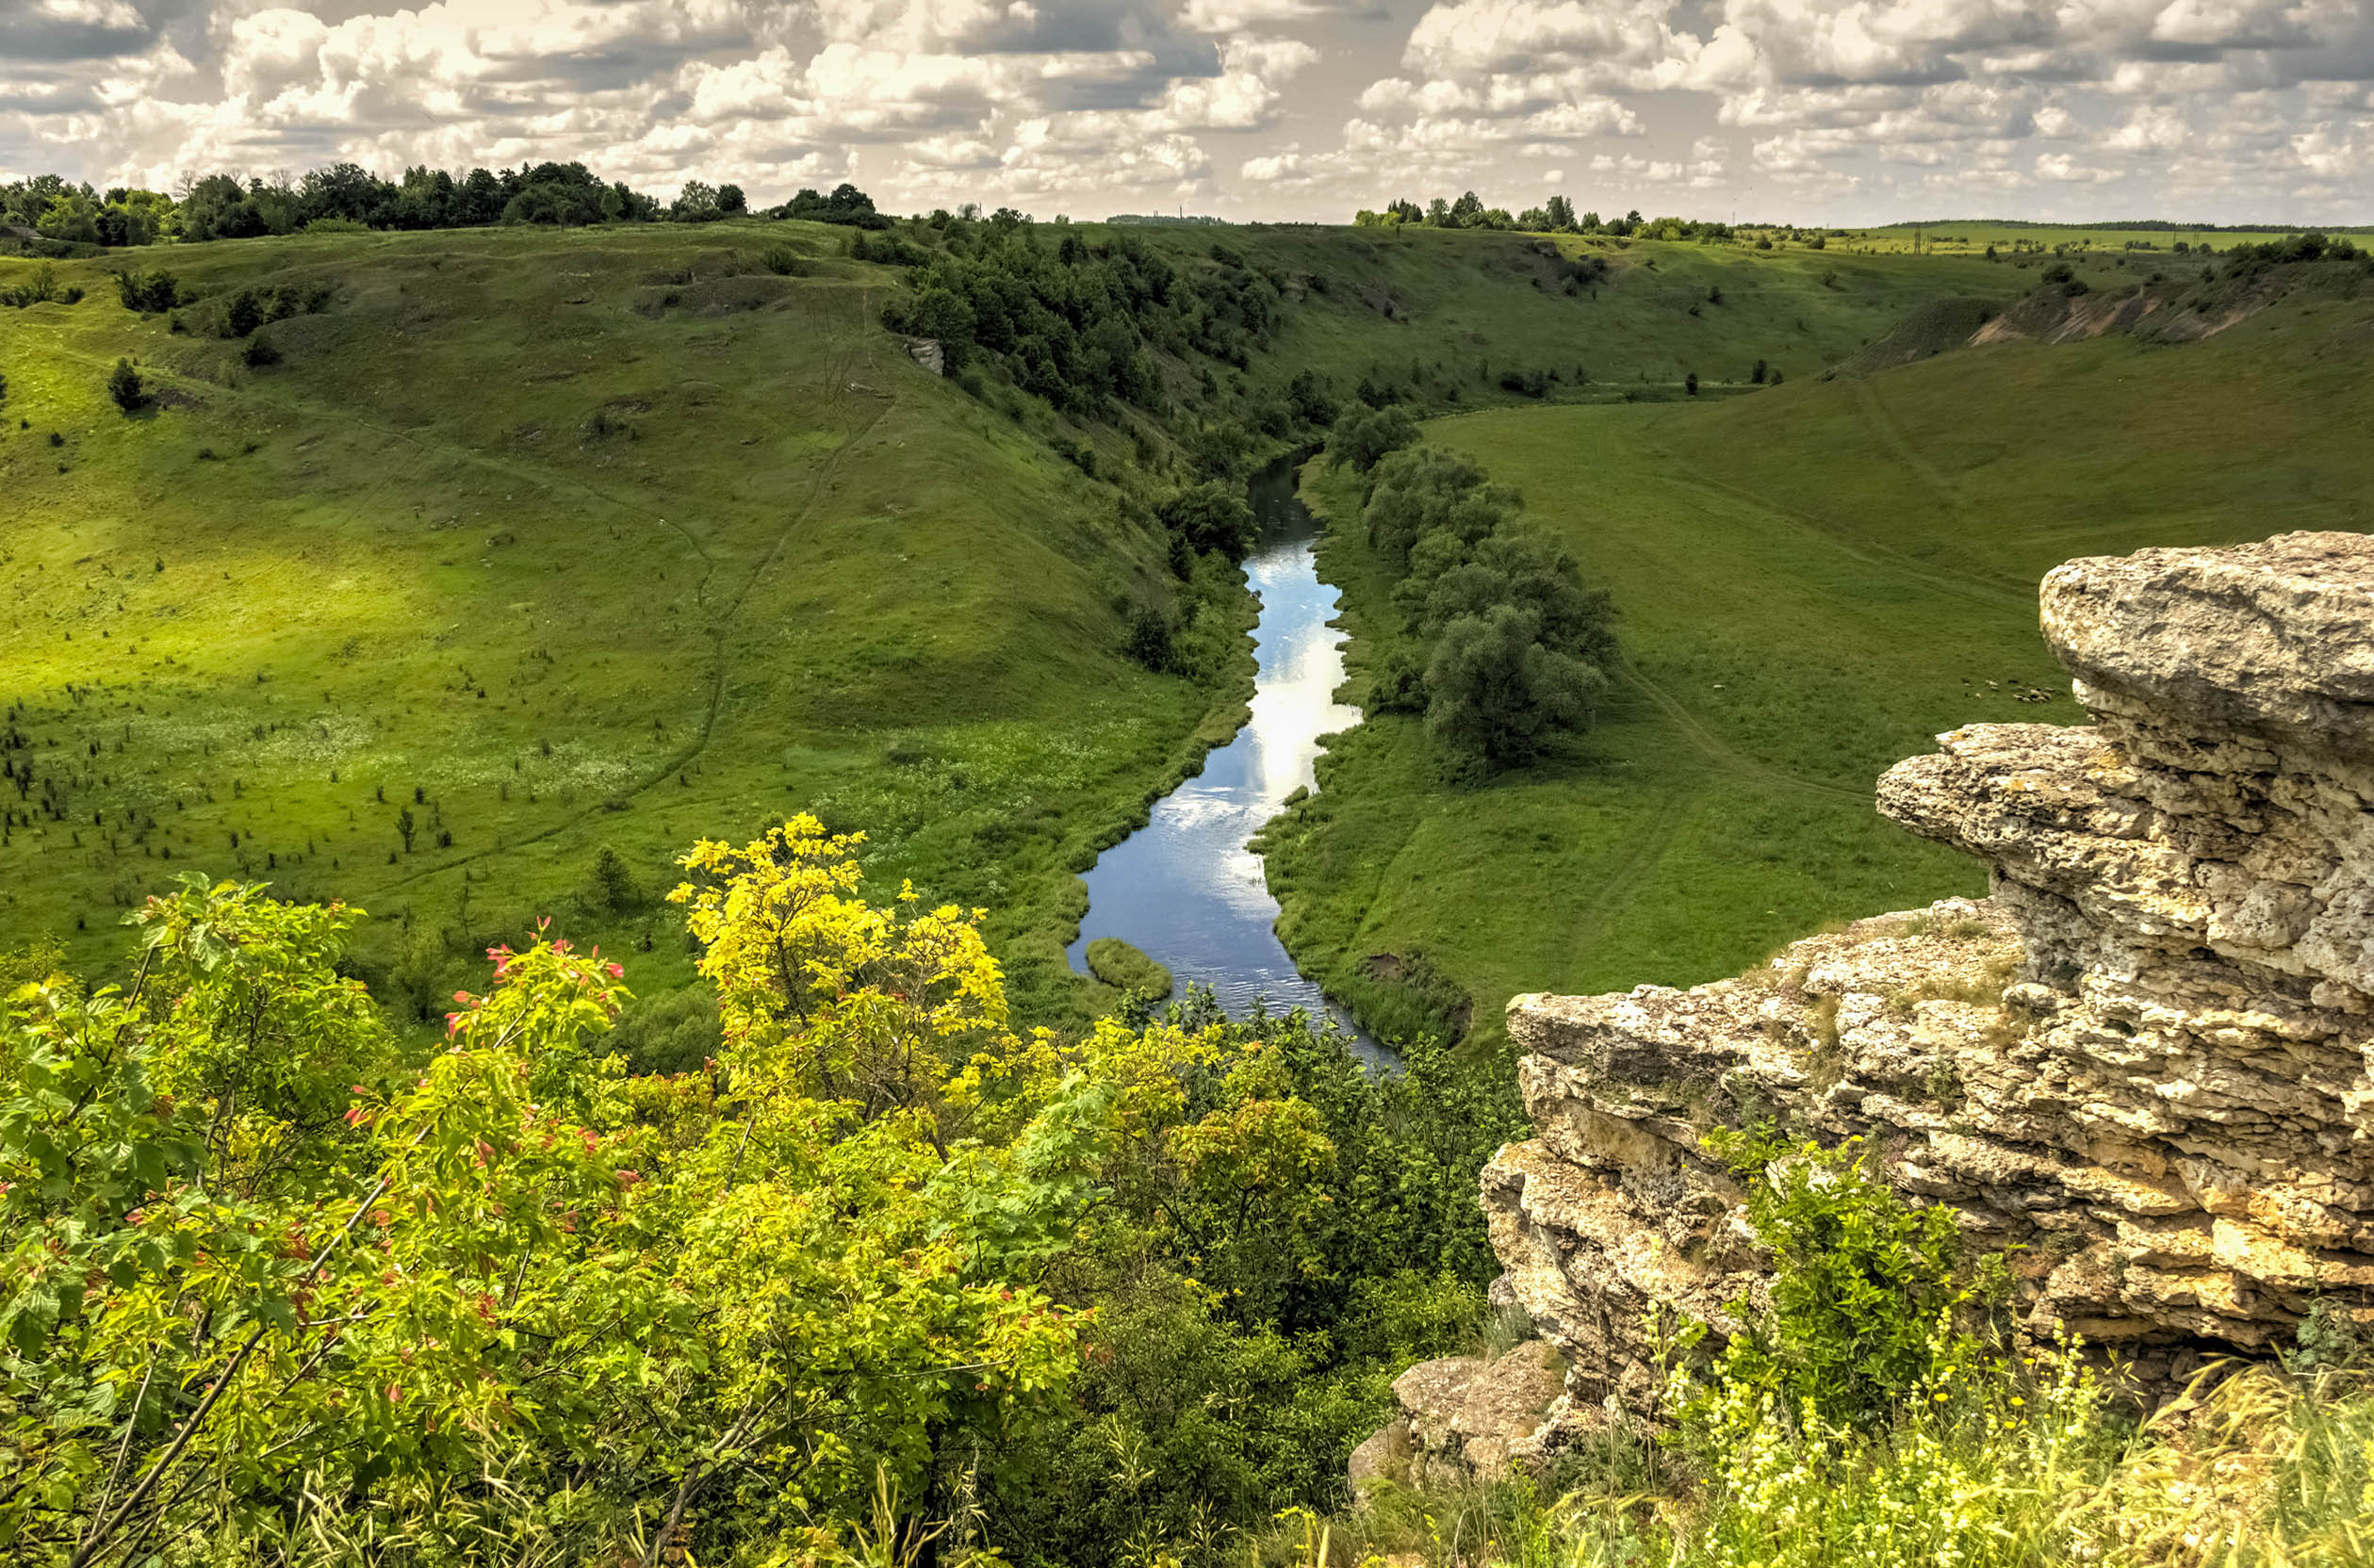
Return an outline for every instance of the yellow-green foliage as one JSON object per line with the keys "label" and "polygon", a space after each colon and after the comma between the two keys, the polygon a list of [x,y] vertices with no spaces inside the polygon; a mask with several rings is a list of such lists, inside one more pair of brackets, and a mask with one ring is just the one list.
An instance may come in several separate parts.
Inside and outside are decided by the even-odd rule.
{"label": "yellow-green foliage", "polygon": [[925,1499],[936,1527],[960,1492],[983,1502],[974,1524],[1019,1558],[1110,1561],[1122,1528],[1172,1540],[1198,1522],[1232,1533],[1326,1494],[1352,1445],[1383,1419],[1391,1376],[1465,1336],[1491,1266],[1471,1196],[1482,1161],[1515,1130],[1514,1095],[1421,1044],[1395,1079],[1370,1079],[1342,1037],[1300,1016],[1231,1025],[1193,1004],[1137,1029],[1107,1020],[1078,1039],[1017,1028],[977,911],[863,896],[856,837],[800,815],[748,844],[697,843],[679,889],[717,1035],[697,1071],[632,1078],[611,1045],[626,989],[620,965],[553,936],[493,952],[494,985],[454,996],[445,1040],[426,1049],[396,1033],[343,963],[360,912],[197,879],[142,905],[132,985],[93,988],[24,960],[0,1039],[0,1556],[49,1563],[153,1542],[171,1558],[418,1565],[474,1560],[708,1560],[862,1552],[885,1487]]}
{"label": "yellow-green foliage", "polygon": [[1384,1501],[1365,1514],[1333,1521],[1331,1563],[1525,1568],[1886,1568],[1943,1560],[1981,1568],[2052,1568],[2075,1562],[2109,1568],[2357,1568],[2374,1548],[2374,1397],[2362,1376],[2289,1377],[2267,1367],[2213,1370],[2193,1393],[2137,1429],[2070,1355],[2040,1354],[2013,1379],[1982,1368],[1929,1390],[1932,1406],[1882,1435],[1792,1422],[1777,1409],[1748,1411],[1731,1470],[1703,1488],[1642,1480],[1651,1475],[1638,1440],[1615,1440],[1586,1459],[1605,1471],[1566,1490],[1522,1484]]}

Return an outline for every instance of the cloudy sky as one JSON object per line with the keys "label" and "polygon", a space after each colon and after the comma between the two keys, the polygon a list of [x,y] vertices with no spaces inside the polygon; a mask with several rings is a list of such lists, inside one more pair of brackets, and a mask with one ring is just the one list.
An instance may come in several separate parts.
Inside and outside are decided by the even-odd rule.
{"label": "cloudy sky", "polygon": [[571,158],[664,195],[688,178],[740,182],[758,203],[851,178],[894,211],[976,201],[1054,216],[1180,208],[1235,218],[1346,220],[1356,207],[1470,188],[1514,210],[1564,190],[1587,209],[1840,222],[1957,216],[2374,221],[2374,0],[450,0],[401,8],[386,0],[0,0],[0,178],[54,169],[99,184],[170,186],[187,172],[269,173],[349,158],[391,175],[417,161],[456,168]]}

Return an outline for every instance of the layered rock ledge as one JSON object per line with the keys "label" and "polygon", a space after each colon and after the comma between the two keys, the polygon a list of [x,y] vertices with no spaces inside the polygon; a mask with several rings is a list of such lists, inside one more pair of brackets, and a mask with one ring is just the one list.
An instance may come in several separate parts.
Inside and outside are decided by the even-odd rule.
{"label": "layered rock ledge", "polygon": [[2062,1323],[2125,1358],[2145,1388],[2171,1386],[2207,1357],[2281,1348],[2317,1300],[2374,1321],[2374,538],[2301,532],[2229,549],[2163,549],[2068,563],[2044,580],[2042,629],[2096,722],[2086,728],[1987,724],[1955,731],[1879,781],[1880,811],[1990,866],[1991,896],[1871,919],[1795,944],[1760,972],[1703,987],[1592,997],[1518,996],[1509,1009],[1534,1138],[1503,1150],[1482,1175],[1484,1205],[1508,1283],[1568,1368],[1539,1438],[1647,1401],[1654,1372],[1645,1315],[1656,1303],[1726,1330],[1726,1302],[1757,1298],[1766,1283],[1732,1176],[1700,1144],[1704,1130],[1769,1114],[1828,1140],[1865,1135],[1905,1194],[1952,1206],[1976,1247],[2010,1248],[2022,1323],[2039,1335]]}

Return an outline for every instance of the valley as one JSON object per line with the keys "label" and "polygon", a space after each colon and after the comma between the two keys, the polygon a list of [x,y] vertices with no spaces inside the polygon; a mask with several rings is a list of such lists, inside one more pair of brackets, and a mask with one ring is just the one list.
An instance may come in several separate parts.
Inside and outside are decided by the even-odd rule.
{"label": "valley", "polygon": [[[2374,529],[2374,452],[2355,433],[2374,417],[2374,391],[2357,367],[2374,321],[2366,302],[2328,299],[2274,309],[2201,344],[2152,348],[2127,339],[1960,350],[1860,379],[1801,383],[1718,403],[1497,410],[1434,420],[1425,439],[1466,450],[1524,493],[1528,516],[1613,596],[1625,662],[1601,721],[1550,760],[1476,790],[1443,786],[1417,719],[1384,713],[1332,743],[1318,792],[1264,837],[1289,948],[1367,1017],[1437,1021],[1469,999],[1485,1037],[1497,1037],[1498,1001],[1520,990],[1594,991],[1702,982],[1752,966],[1791,939],[1840,920],[1985,890],[1974,867],[1877,819],[1871,784],[1896,759],[1926,749],[1938,732],[1983,720],[2072,724],[2080,714],[2035,628],[2035,583],[2071,557],[2251,539],[2296,529]],[[1333,521],[1321,574],[1344,587],[1353,692],[1397,644],[1400,616],[1358,523],[1359,487],[1350,474],[1312,467],[1305,493]],[[1433,984],[1416,988],[1376,976],[1376,954],[1426,959]]]}

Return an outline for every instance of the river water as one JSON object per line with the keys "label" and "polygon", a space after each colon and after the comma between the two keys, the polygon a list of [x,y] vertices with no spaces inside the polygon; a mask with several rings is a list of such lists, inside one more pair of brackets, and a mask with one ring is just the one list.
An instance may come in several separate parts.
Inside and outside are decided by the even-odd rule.
{"label": "river water", "polygon": [[[1319,737],[1360,722],[1361,710],[1335,702],[1332,694],[1344,680],[1343,632],[1329,626],[1339,600],[1336,590],[1318,581],[1315,567],[1316,522],[1296,496],[1298,457],[1286,457],[1259,472],[1247,494],[1263,531],[1245,566],[1261,607],[1255,633],[1257,675],[1249,721],[1228,745],[1208,754],[1203,771],[1155,804],[1146,825],[1105,851],[1085,878],[1091,901],[1078,938],[1066,952],[1074,970],[1086,973],[1085,945],[1102,936],[1125,939],[1171,970],[1181,996],[1191,983],[1208,986],[1231,1017],[1244,1017],[1260,998],[1274,1014],[1299,1005],[1359,1032],[1294,965],[1272,928],[1280,908],[1267,890],[1262,863],[1246,843],[1297,788],[1314,788]],[[1364,1055],[1377,1056],[1375,1043],[1358,1037]]]}

